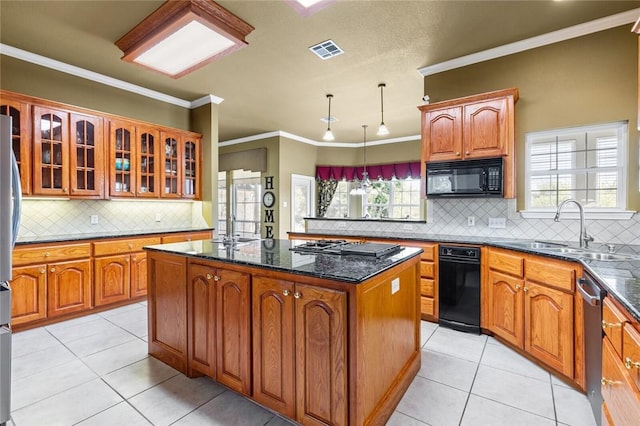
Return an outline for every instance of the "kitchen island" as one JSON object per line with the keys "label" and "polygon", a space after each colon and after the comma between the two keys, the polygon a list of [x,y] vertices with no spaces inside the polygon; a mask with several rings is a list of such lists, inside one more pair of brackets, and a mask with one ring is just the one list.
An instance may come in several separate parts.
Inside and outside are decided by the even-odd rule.
{"label": "kitchen island", "polygon": [[420,368],[420,334],[419,277],[420,249],[403,247],[398,251],[382,256],[297,253],[291,249],[305,242],[284,240],[263,240],[227,245],[209,240],[148,246],[149,320],[149,353],[190,377],[205,375],[302,424],[317,425],[384,425]]}

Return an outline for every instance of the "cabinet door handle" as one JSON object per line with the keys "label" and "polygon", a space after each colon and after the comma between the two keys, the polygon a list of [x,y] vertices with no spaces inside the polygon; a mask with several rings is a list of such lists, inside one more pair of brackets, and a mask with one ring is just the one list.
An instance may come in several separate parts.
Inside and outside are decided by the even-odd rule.
{"label": "cabinet door handle", "polygon": [[294,298],[298,299],[302,298],[302,294],[301,293],[296,291],[295,293],[294,291]]}
{"label": "cabinet door handle", "polygon": [[137,261],[137,257],[135,256],[133,256],[132,259],[135,263]]}
{"label": "cabinet door handle", "polygon": [[604,320],[602,320],[602,327],[604,328],[608,328],[621,327],[622,325],[622,323],[609,323]]}
{"label": "cabinet door handle", "polygon": [[460,156],[460,152],[456,152],[456,156]]}
{"label": "cabinet door handle", "polygon": [[213,275],[208,273],[206,275],[207,280],[211,280],[213,277]]}
{"label": "cabinet door handle", "polygon": [[125,260],[126,263],[129,263],[130,261],[131,260],[127,257]]}
{"label": "cabinet door handle", "polygon": [[54,273],[56,270],[56,268],[52,268],[51,267],[50,272]]}
{"label": "cabinet door handle", "polygon": [[128,248],[131,249],[133,248],[133,244],[132,243],[128,243]]}
{"label": "cabinet door handle", "polygon": [[630,370],[633,368],[635,368],[640,369],[640,362],[634,362],[630,357],[626,357],[625,360],[625,367]]}
{"label": "cabinet door handle", "polygon": [[220,281],[221,279],[221,277],[216,275],[214,277],[214,281]]}
{"label": "cabinet door handle", "polygon": [[525,286],[523,290],[524,290],[524,291],[526,294],[529,290],[529,288]]}
{"label": "cabinet door handle", "polygon": [[44,257],[50,257],[50,252],[45,252],[44,255]]}
{"label": "cabinet door handle", "polygon": [[68,188],[63,188],[63,192],[66,193],[68,193]]}
{"label": "cabinet door handle", "polygon": [[283,290],[282,294],[285,296],[289,296],[290,295],[290,291],[288,289],[284,289],[286,290]]}
{"label": "cabinet door handle", "polygon": [[44,274],[46,271],[47,270],[43,268],[39,270],[40,274]]}
{"label": "cabinet door handle", "polygon": [[604,377],[602,377],[601,380],[601,384],[605,386],[607,385],[611,386],[616,385],[621,383],[621,382],[613,380],[607,379]]}
{"label": "cabinet door handle", "polygon": [[466,150],[465,155],[469,155],[470,153],[471,152],[467,151]]}
{"label": "cabinet door handle", "polygon": [[520,290],[521,286],[518,284],[515,285],[515,290],[518,291]]}

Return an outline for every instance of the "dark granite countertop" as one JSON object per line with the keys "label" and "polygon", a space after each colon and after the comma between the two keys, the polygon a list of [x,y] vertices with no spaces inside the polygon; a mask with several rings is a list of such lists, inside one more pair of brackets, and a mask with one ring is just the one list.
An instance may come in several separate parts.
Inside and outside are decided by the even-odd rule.
{"label": "dark granite countertop", "polygon": [[291,251],[290,247],[305,242],[301,240],[260,240],[240,243],[235,246],[229,246],[209,240],[196,241],[148,246],[145,249],[196,258],[250,266],[327,279],[350,283],[360,283],[421,253],[422,249],[406,247],[392,255],[380,258],[369,256],[321,254],[302,254]]}
{"label": "dark granite countertop", "polygon": [[[590,259],[581,259],[578,254],[557,253],[523,246],[525,240],[513,239],[497,239],[493,240],[489,237],[478,237],[454,235],[432,234],[433,235],[423,234],[419,235],[394,232],[395,233],[379,233],[368,235],[361,232],[355,234],[336,231],[326,235],[334,236],[375,238],[424,242],[451,243],[459,243],[485,245],[503,248],[570,261],[579,262],[590,271],[609,293],[624,306],[635,319],[640,321],[640,246],[628,245],[616,245],[616,253],[628,254],[638,256],[638,259],[633,259],[621,261],[598,261]],[[591,243],[592,251],[606,251],[597,243]],[[578,242],[552,242],[575,247]],[[314,236],[323,235],[318,233],[307,233]],[[297,232],[292,234],[301,236],[305,234]]]}
{"label": "dark granite countertop", "polygon": [[210,231],[215,228],[208,228],[196,227],[194,228],[181,228],[154,230],[141,230],[119,231],[100,232],[57,235],[38,236],[30,237],[19,237],[16,243],[17,246],[21,245],[47,243],[76,242],[86,240],[114,238],[127,237],[136,237],[148,235],[166,234],[188,232]]}

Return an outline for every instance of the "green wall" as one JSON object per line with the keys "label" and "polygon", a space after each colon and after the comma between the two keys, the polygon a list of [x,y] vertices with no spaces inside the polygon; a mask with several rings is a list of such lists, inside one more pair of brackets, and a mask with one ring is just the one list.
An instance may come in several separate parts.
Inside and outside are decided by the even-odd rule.
{"label": "green wall", "polygon": [[516,140],[518,208],[524,208],[524,156],[525,134],[529,132],[597,123],[629,120],[628,176],[627,189],[628,210],[640,210],[640,198],[638,183],[638,73],[638,36],[630,31],[630,24],[620,27],[493,60],[480,63],[426,77],[424,81],[424,92],[435,102],[514,86],[519,89],[520,98],[516,106]]}
{"label": "green wall", "polygon": [[155,124],[187,130],[190,130],[190,110],[106,85],[6,56],[0,56],[0,88],[11,91],[45,99],[144,121]]}
{"label": "green wall", "polygon": [[[419,138],[413,141],[380,145],[367,146],[367,164],[384,164],[401,162],[406,161],[416,161],[420,160],[421,154],[421,142]],[[321,147],[317,148],[317,165],[363,165],[363,148]],[[419,117],[419,111],[416,110],[416,116]]]}

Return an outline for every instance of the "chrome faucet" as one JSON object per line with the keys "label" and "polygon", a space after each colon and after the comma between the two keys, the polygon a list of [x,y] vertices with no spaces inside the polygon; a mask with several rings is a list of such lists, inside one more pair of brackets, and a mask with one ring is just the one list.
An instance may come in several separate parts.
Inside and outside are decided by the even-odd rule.
{"label": "chrome faucet", "polygon": [[227,233],[223,238],[223,242],[226,243],[233,244],[237,242],[237,239],[239,235],[236,234],[236,216],[233,214],[231,214],[227,223]]}
{"label": "chrome faucet", "polygon": [[563,201],[558,205],[556,214],[554,218],[555,223],[560,221],[560,213],[562,209],[565,204],[570,202],[576,204],[579,210],[580,219],[580,223],[579,246],[582,248],[588,248],[588,243],[594,241],[594,238],[588,234],[586,228],[584,220],[584,210],[582,205],[578,200],[568,199]]}

